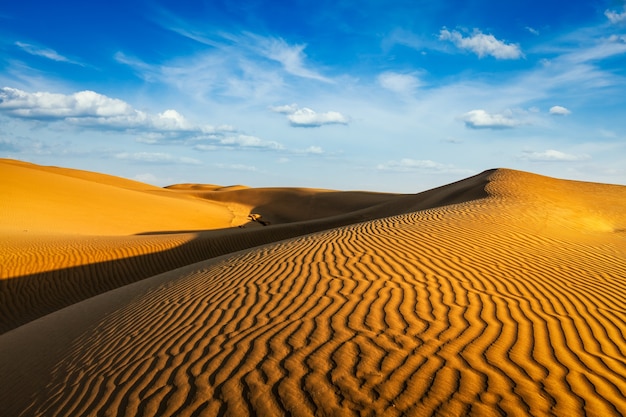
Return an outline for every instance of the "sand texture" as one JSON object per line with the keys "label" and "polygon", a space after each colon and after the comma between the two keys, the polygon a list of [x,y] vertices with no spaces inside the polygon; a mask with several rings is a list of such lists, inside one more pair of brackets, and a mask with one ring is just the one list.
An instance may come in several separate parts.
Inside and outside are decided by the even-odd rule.
{"label": "sand texture", "polygon": [[[248,189],[242,186],[225,187],[196,184],[178,185],[163,189],[123,179],[90,172],[39,166],[11,160],[0,160],[0,195],[8,197],[0,202],[0,260],[0,334],[49,313],[100,293],[182,266],[251,247],[335,227],[454,202],[460,199],[477,198],[485,193],[476,184],[484,181],[480,176],[415,195],[401,195],[365,192],[339,192],[305,189]],[[252,222],[250,214],[259,218]]]}
{"label": "sand texture", "polygon": [[[342,194],[323,190],[227,189],[219,197],[206,195],[220,187],[181,186],[149,195],[176,193],[181,202],[195,199],[213,207],[264,208],[275,224],[199,232],[189,233],[134,235],[85,235],[100,252],[114,248],[117,239],[154,257],[143,268],[160,262],[165,272],[114,284],[116,288],[72,304],[0,335],[0,416],[209,416],[284,415],[487,416],[496,415],[626,416],[626,187],[561,180],[500,168],[456,183],[415,195]],[[141,271],[143,265],[118,254],[110,257],[111,272]],[[213,241],[223,248],[213,253],[187,254]],[[177,249],[153,249],[170,239],[180,239]],[[61,237],[55,234],[39,246],[58,248]],[[87,274],[73,284],[87,287],[91,275]],[[34,292],[45,292],[50,287],[31,283]],[[315,214],[305,212],[310,204],[320,205]],[[25,277],[15,276],[1,282],[18,282]],[[3,303],[15,293],[3,290]],[[108,280],[103,271],[97,280]],[[25,298],[12,304],[32,302]]]}

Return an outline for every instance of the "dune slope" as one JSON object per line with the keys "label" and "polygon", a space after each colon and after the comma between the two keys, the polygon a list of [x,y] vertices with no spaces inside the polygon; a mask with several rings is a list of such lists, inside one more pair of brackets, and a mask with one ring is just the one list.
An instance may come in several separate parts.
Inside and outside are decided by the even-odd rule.
{"label": "dune slope", "polygon": [[[157,415],[161,416],[226,415],[568,415],[620,416],[626,414],[626,285],[626,187],[563,181],[505,169],[486,174],[485,198],[401,214],[299,237],[186,266],[89,299],[47,316],[0,336],[0,374],[12,383],[0,392],[0,408],[7,415]],[[467,193],[461,190],[445,197],[454,200]]]}
{"label": "dune slope", "polygon": [[232,226],[236,216],[223,204],[212,204],[155,187],[124,179],[90,172],[51,167],[45,167],[12,160],[0,159],[0,194],[2,198],[0,205],[0,232],[28,238],[28,234],[101,235],[127,235],[157,230],[170,231],[197,229],[214,229]]}
{"label": "dune slope", "polygon": [[[49,313],[100,293],[182,266],[259,245],[353,223],[450,203],[460,198],[479,198],[484,196],[485,173],[442,187],[415,195],[401,195],[363,192],[332,192],[324,190],[290,189],[246,189],[242,187],[227,187],[220,191],[207,191],[215,186],[183,185],[166,190],[119,178],[88,172],[39,166],[12,161],[0,165],[12,180],[3,184],[2,194],[10,197],[3,204],[5,212],[9,213],[0,224],[0,321],[0,334]],[[261,227],[259,222],[248,222],[247,216],[251,211],[260,212],[264,220],[271,220],[271,227]],[[109,222],[120,221],[103,235],[98,233],[106,224],[91,224],[100,217],[107,217]],[[28,231],[15,231],[16,217],[27,225]],[[95,193],[98,199],[112,201],[106,206],[93,205]],[[46,210],[34,210],[35,202],[43,199]],[[134,236],[127,233],[147,228],[151,230]],[[127,198],[118,202],[120,191]],[[144,212],[147,205],[152,213]],[[32,207],[22,211],[22,206]],[[177,232],[176,227],[186,228]]]}

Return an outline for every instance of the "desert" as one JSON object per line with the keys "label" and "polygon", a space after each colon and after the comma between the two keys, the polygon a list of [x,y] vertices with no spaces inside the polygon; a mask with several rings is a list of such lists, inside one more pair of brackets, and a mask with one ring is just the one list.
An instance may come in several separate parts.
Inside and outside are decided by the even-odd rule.
{"label": "desert", "polygon": [[171,416],[256,415],[333,416],[337,415],[432,416],[618,416],[626,414],[626,186],[559,179],[511,169],[491,169],[459,181],[416,194],[298,188],[257,188],[203,184],[180,184],[163,188],[108,175],[6,159],[0,161],[0,358],[0,416]]}

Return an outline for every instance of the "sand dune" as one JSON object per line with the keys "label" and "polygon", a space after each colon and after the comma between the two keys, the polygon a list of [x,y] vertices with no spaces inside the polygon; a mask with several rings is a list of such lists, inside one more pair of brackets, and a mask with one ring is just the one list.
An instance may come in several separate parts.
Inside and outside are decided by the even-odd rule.
{"label": "sand dune", "polygon": [[[162,189],[124,179],[99,174],[61,168],[45,167],[9,160],[0,160],[0,192],[3,197],[0,207],[0,229],[4,233],[27,234],[102,235],[127,235],[157,230],[166,231],[197,229],[213,229],[232,226],[236,216],[224,205],[212,204]],[[236,223],[245,223],[245,217]]]}
{"label": "sand dune", "polygon": [[[144,415],[164,416],[223,415],[534,415],[593,416],[626,415],[626,187],[559,180],[511,170],[496,170],[421,194],[383,198],[378,203],[321,218],[288,218],[270,201],[256,204],[287,223],[262,228],[205,232],[205,242],[222,237],[222,245],[247,249],[171,270],[69,306],[0,335],[0,375],[9,383],[0,393],[0,414],[9,416]],[[252,247],[291,233],[310,233],[294,238]],[[161,235],[136,236],[160,239]]]}
{"label": "sand dune", "polygon": [[[82,171],[40,166],[7,160],[0,166],[8,180],[0,186],[4,195],[11,196],[2,204],[7,215],[0,224],[0,232],[5,238],[0,243],[0,295],[4,301],[0,305],[0,333],[87,298],[147,277],[199,261],[259,245],[344,225],[451,203],[457,200],[484,196],[484,174],[416,195],[401,195],[365,192],[340,192],[306,189],[251,189],[242,186],[226,187],[198,184],[177,185],[166,190],[119,178]],[[259,222],[250,222],[248,216],[253,211],[261,214],[263,224],[271,223],[272,228],[263,228]],[[120,222],[103,234],[93,234],[115,221]],[[15,221],[28,228],[19,232]],[[144,231],[139,235],[128,235],[139,230]],[[104,218],[103,223],[91,224]]]}

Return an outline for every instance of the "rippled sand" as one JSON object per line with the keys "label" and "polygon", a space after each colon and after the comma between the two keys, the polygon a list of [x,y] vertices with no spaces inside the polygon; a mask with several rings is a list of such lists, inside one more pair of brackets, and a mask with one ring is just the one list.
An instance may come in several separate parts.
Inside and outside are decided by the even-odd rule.
{"label": "rippled sand", "polygon": [[[165,225],[148,235],[86,234],[76,238],[88,253],[101,253],[106,261],[90,264],[85,256],[66,257],[76,270],[40,271],[32,277],[7,274],[1,294],[4,304],[36,309],[37,302],[53,306],[53,312],[0,335],[0,374],[6,383],[0,393],[0,408],[6,416],[147,415],[391,415],[505,415],[620,416],[626,412],[626,187],[561,180],[501,168],[421,194],[338,193],[321,190],[265,190],[240,188],[218,191],[186,185],[148,194],[208,205],[217,212],[226,206],[224,223],[215,222],[213,230],[164,233]],[[55,253],[72,252],[72,242],[55,233],[40,242],[29,241],[43,261],[64,265]],[[72,287],[79,287],[69,308],[57,309],[47,294],[60,298],[72,297]],[[270,226],[244,221],[246,214],[261,208]],[[106,282],[91,299],[82,288]],[[2,317],[8,330],[12,325],[11,309]],[[13,237],[2,256],[21,244]],[[229,228],[233,218],[241,219],[240,227]]]}

